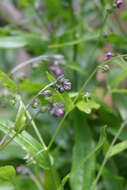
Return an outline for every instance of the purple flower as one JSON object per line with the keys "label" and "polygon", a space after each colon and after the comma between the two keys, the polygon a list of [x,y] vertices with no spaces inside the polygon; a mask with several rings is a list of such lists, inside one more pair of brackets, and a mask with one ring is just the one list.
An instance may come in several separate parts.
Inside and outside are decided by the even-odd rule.
{"label": "purple flower", "polygon": [[64,88],[66,91],[70,91],[71,89],[71,83],[69,82],[64,84]]}
{"label": "purple flower", "polygon": [[64,113],[64,110],[61,108],[56,107],[51,110],[51,114],[57,117],[61,117]]}
{"label": "purple flower", "polygon": [[116,3],[116,4],[118,8],[123,4],[123,0],[117,0]]}
{"label": "purple flower", "polygon": [[55,71],[55,75],[57,76],[61,76],[62,74],[62,72],[60,68],[58,66]]}
{"label": "purple flower", "polygon": [[109,52],[105,55],[107,56],[103,59],[106,61],[112,58],[112,54],[113,53]]}
{"label": "purple flower", "polygon": [[50,72],[51,71],[57,76],[61,76],[62,75],[62,71],[61,70],[58,66],[54,65],[50,65],[49,70],[50,68]]}
{"label": "purple flower", "polygon": [[21,165],[20,166],[16,168],[17,173],[25,174],[29,171],[28,170],[26,167],[27,166]]}

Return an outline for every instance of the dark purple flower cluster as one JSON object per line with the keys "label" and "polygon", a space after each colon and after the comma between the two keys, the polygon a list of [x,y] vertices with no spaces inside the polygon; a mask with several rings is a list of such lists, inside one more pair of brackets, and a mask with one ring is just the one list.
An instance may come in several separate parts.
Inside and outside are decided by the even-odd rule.
{"label": "dark purple flower cluster", "polygon": [[64,78],[64,75],[62,75],[62,76],[58,78],[56,85],[56,90],[57,90],[61,93],[65,91],[70,91],[71,89],[71,82],[67,79]]}
{"label": "dark purple flower cluster", "polygon": [[57,117],[61,117],[64,113],[64,112],[63,108],[64,104],[59,102],[55,102],[52,97],[53,93],[53,91],[51,90],[45,90],[47,91],[43,92],[43,94],[45,97],[45,98],[48,102],[46,106],[42,106],[40,110],[42,112],[40,113],[44,113],[46,110],[50,110],[48,111],[53,115]]}

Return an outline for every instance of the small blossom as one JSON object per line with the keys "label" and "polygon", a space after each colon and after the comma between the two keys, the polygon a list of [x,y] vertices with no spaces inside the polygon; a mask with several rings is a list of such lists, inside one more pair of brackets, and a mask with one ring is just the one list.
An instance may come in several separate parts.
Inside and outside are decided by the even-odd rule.
{"label": "small blossom", "polygon": [[66,91],[70,91],[71,89],[71,83],[69,82],[65,84],[64,83],[64,87]]}
{"label": "small blossom", "polygon": [[28,171],[27,167],[24,165],[20,165],[20,166],[16,168],[17,173],[26,174]]}
{"label": "small blossom", "polygon": [[51,109],[50,113],[55,116],[57,117],[61,117],[64,113],[64,110],[63,109],[58,107],[55,107]]}
{"label": "small blossom", "polygon": [[55,115],[58,117],[62,116],[64,113],[63,109],[61,108],[57,108],[59,109],[56,109]]}
{"label": "small blossom", "polygon": [[116,4],[118,8],[123,4],[123,0],[117,0],[116,3]]}
{"label": "small blossom", "polygon": [[62,74],[62,72],[60,68],[59,67],[59,66],[54,65],[50,65],[49,70],[50,68],[50,72],[51,71],[57,76],[61,76]]}
{"label": "small blossom", "polygon": [[55,73],[56,76],[61,76],[62,74],[62,72],[60,68],[58,67],[57,66]]}
{"label": "small blossom", "polygon": [[106,61],[112,58],[112,54],[113,53],[109,52],[105,55],[107,56],[103,59]]}

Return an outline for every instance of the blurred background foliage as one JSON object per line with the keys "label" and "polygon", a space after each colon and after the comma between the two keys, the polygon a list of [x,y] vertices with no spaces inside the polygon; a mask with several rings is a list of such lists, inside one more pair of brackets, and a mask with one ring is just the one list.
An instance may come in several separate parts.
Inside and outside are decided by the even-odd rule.
{"label": "blurred background foliage", "polygon": [[[0,3],[0,70],[9,74],[11,69],[29,59],[42,55],[47,55],[60,54],[64,55],[64,62],[67,63],[60,66],[66,78],[70,80],[72,84],[72,89],[68,97],[63,95],[67,102],[68,108],[72,106],[72,101],[79,91],[79,90],[95,68],[99,65],[103,63],[107,52],[111,52],[117,57],[111,60],[110,71],[105,73],[101,71],[97,72],[88,84],[83,93],[84,96],[88,91],[91,95],[89,104],[84,104],[80,96],[78,103],[65,120],[61,129],[50,151],[54,159],[55,174],[53,179],[48,171],[32,164],[26,164],[24,157],[26,157],[26,152],[18,145],[13,141],[6,147],[0,151],[0,166],[12,165],[16,168],[21,165],[25,165],[29,168],[29,172],[19,174],[17,173],[13,180],[9,181],[0,179],[0,190],[24,190],[29,189],[34,190],[38,189],[47,190],[56,190],[59,185],[54,184],[56,180],[59,183],[68,173],[76,168],[82,159],[86,157],[96,146],[103,126],[107,125],[106,131],[107,135],[106,140],[96,153],[92,154],[88,161],[73,173],[64,187],[67,190],[90,190],[92,184],[100,167],[102,162],[111,142],[123,120],[127,120],[127,78],[127,57],[117,58],[119,54],[127,54],[127,2],[124,1],[124,5],[120,8],[116,8],[112,9],[112,6],[115,1],[107,0],[43,0],[2,0]],[[126,128],[124,128],[116,143],[124,142],[122,149],[118,147],[114,157],[109,160],[104,168],[103,172],[96,189],[99,190],[127,190],[127,166],[126,161],[127,157],[126,144],[127,137]],[[47,71],[53,75],[49,68],[54,60],[49,61],[45,60],[38,63],[29,65],[18,71],[11,77],[17,83],[18,92],[22,97],[26,105],[36,93],[49,82]],[[37,126],[47,146],[52,138],[61,119],[53,116],[46,112],[37,116],[35,120]],[[14,106],[12,103],[13,98],[8,95],[8,91],[0,85],[0,122],[8,120],[15,122],[16,115],[18,110],[18,103]],[[29,122],[26,131],[36,139],[35,133]],[[29,108],[30,112],[33,118],[39,107],[35,109]],[[39,105],[46,105],[42,96],[39,100]],[[0,132],[1,140],[4,132]],[[54,99],[59,99],[55,93]]]}

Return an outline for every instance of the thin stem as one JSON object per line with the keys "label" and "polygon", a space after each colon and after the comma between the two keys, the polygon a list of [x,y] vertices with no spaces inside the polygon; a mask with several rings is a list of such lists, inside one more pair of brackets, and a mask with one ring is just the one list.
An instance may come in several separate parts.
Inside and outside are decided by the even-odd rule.
{"label": "thin stem", "polygon": [[57,80],[49,84],[39,91],[32,99],[29,104],[26,105],[26,111],[30,106],[33,102],[34,102],[36,98],[44,92],[44,91],[50,87],[54,86],[56,84]]}
{"label": "thin stem", "polygon": [[97,72],[98,68],[98,65],[90,75],[88,79],[85,81],[83,85],[79,91],[78,95],[76,96],[73,103],[75,103],[79,97],[82,93],[83,91],[86,87],[89,82],[95,74]]}
{"label": "thin stem", "polygon": [[44,56],[42,55],[31,59],[24,62],[19,65],[18,65],[11,70],[9,74],[10,75],[14,74],[16,72],[29,64],[30,64],[41,61],[42,60],[47,60],[48,56]]}
{"label": "thin stem", "polygon": [[95,53],[100,42],[100,38],[101,38],[104,30],[104,27],[109,15],[109,11],[108,13],[107,11],[103,21],[101,29],[99,33],[99,39],[98,37],[99,40],[96,42],[95,47],[92,51],[88,59],[87,64],[88,66],[91,61],[93,57],[93,56]]}
{"label": "thin stem", "polygon": [[108,160],[109,156],[113,146],[120,135],[123,129],[126,125],[127,124],[127,120],[123,122],[118,131],[115,137],[114,137],[112,142],[108,150],[102,163],[99,171],[96,178],[93,183],[91,189],[91,190],[95,190],[97,183],[100,178],[101,175],[103,171],[103,169],[105,165]]}
{"label": "thin stem", "polygon": [[55,133],[52,138],[49,144],[47,150],[48,148],[48,152],[51,147],[54,141],[60,130],[61,129],[64,122],[69,113],[70,112],[66,112],[64,116],[60,122],[55,132]]}
{"label": "thin stem", "polygon": [[114,17],[117,23],[122,34],[126,34],[126,33],[122,25],[116,12],[114,10],[113,15],[114,13]]}
{"label": "thin stem", "polygon": [[64,58],[64,56],[62,55],[42,55],[31,59],[24,62],[19,65],[18,65],[11,70],[9,74],[10,75],[14,74],[16,72],[29,64],[30,64],[42,61],[43,60],[48,60],[53,59],[58,60]]}
{"label": "thin stem", "polygon": [[0,148],[1,146],[9,135],[12,130],[12,128],[10,128],[8,132],[8,133],[5,134],[0,142]]}
{"label": "thin stem", "polygon": [[34,182],[38,188],[38,190],[44,190],[42,186],[35,175],[29,170],[28,171],[28,172],[31,178]]}
{"label": "thin stem", "polygon": [[[13,139],[20,133],[24,130],[27,124],[26,123],[23,127],[16,131],[16,132],[12,138],[10,138],[4,145],[3,143],[7,137],[8,137],[10,133],[14,128],[12,128],[8,131],[7,135],[6,133],[5,135],[1,141],[0,144],[0,150],[4,148],[11,142],[12,142]],[[35,119],[40,112],[41,111],[38,111],[33,118],[31,116],[31,120],[28,120],[31,122]]]}
{"label": "thin stem", "polygon": [[45,149],[47,149],[45,144],[43,140],[37,127],[29,112],[26,110],[26,114],[29,119],[30,120],[34,130],[35,130],[36,133],[42,145]]}

